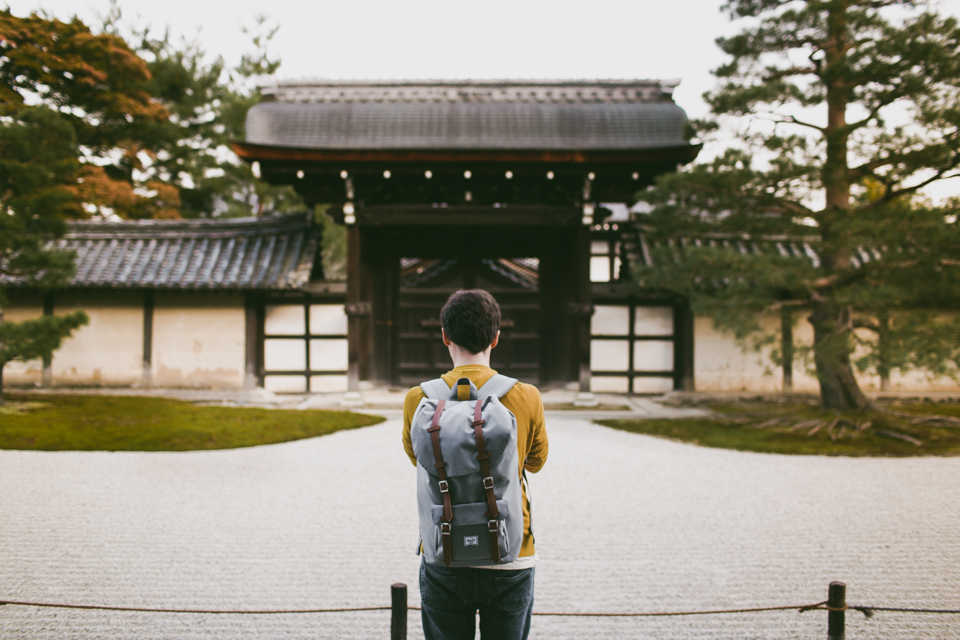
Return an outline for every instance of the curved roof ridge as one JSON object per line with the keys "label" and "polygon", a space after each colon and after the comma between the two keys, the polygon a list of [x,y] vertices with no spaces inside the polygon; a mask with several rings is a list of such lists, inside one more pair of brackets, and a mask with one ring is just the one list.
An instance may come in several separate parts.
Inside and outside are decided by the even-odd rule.
{"label": "curved roof ridge", "polygon": [[672,101],[672,92],[681,80],[600,79],[594,80],[400,80],[373,81],[349,80],[336,81],[304,79],[280,81],[261,87],[261,93],[266,101],[292,102],[507,102],[626,103],[651,103]]}
{"label": "curved roof ridge", "polygon": [[641,85],[657,85],[666,84],[674,86],[680,83],[680,79],[634,78],[600,78],[590,79],[582,78],[560,79],[510,78],[421,79],[333,79],[317,77],[303,77],[280,80],[265,86],[428,86],[436,85],[451,86],[522,86],[526,85],[553,86],[603,85],[618,86]]}
{"label": "curved roof ridge", "polygon": [[69,229],[64,238],[71,239],[102,237],[107,236],[117,238],[127,237],[190,236],[205,236],[210,234],[267,232],[299,228],[305,229],[310,226],[309,214],[301,213],[256,217],[228,218],[206,218],[163,220],[123,220],[115,221],[83,220],[67,222]]}

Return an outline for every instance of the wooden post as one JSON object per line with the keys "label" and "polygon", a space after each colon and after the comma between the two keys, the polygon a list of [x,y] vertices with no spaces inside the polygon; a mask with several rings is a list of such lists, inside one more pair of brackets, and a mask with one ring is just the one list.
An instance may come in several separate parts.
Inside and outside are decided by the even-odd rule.
{"label": "wooden post", "polygon": [[674,336],[674,390],[681,391],[695,391],[694,375],[695,371],[694,352],[694,317],[688,301],[684,300],[674,304],[673,310],[674,324],[673,332]]}
{"label": "wooden post", "polygon": [[251,390],[263,385],[262,366],[264,318],[265,310],[261,299],[254,294],[247,293],[245,300],[245,367],[244,388]]}
{"label": "wooden post", "polygon": [[391,609],[392,613],[391,622],[391,640],[406,640],[407,636],[407,585],[402,583],[396,583],[391,586]]}
{"label": "wooden post", "polygon": [[845,636],[845,609],[846,604],[845,597],[846,586],[844,582],[830,582],[828,593],[827,608],[836,610],[828,610],[828,640],[843,640]]}
{"label": "wooden post", "polygon": [[[52,378],[52,356],[49,358],[44,358],[42,362],[42,369],[41,388],[52,388],[53,381]],[[52,316],[54,313],[54,296],[53,292],[45,292],[43,296],[43,316]]]}
{"label": "wooden post", "polygon": [[152,381],[153,323],[154,321],[154,292],[146,289],[143,293],[143,326],[142,349],[142,373],[141,384],[142,388],[152,388]]}
{"label": "wooden post", "polygon": [[885,392],[890,390],[890,347],[889,342],[890,320],[889,314],[886,309],[882,309],[877,313],[877,318],[879,330],[878,335],[878,349],[879,361],[877,367],[877,371],[880,378],[880,390]]}
{"label": "wooden post", "polygon": [[793,369],[794,353],[793,330],[793,316],[792,307],[786,307],[781,309],[781,346],[782,368],[782,391],[789,392],[793,390]]}

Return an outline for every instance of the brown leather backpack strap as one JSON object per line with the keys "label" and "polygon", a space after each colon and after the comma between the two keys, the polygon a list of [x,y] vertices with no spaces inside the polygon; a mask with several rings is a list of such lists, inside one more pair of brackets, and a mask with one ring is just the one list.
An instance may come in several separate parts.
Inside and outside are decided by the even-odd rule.
{"label": "brown leather backpack strap", "polygon": [[449,566],[453,559],[452,548],[452,528],[451,523],[453,519],[452,504],[449,491],[449,485],[445,469],[446,464],[443,460],[439,437],[440,427],[440,419],[446,404],[446,400],[439,400],[434,414],[431,428],[427,430],[431,435],[432,442],[435,459],[435,466],[438,472],[439,480],[439,486],[443,502],[443,512],[441,518],[441,539],[445,564]]}
{"label": "brown leather backpack strap", "polygon": [[488,505],[488,533],[490,540],[491,557],[495,563],[500,563],[499,542],[499,525],[498,520],[499,514],[494,489],[494,483],[488,461],[491,456],[486,449],[482,428],[485,423],[481,414],[483,399],[481,398],[476,401],[473,424],[478,452],[477,458],[480,464],[482,473],[482,480]]}

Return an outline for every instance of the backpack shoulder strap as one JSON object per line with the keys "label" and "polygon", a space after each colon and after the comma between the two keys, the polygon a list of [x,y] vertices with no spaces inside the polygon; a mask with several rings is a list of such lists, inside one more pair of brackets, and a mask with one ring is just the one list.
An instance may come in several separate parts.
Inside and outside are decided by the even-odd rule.
{"label": "backpack shoulder strap", "polygon": [[427,381],[420,384],[421,389],[427,398],[435,400],[446,399],[450,396],[451,389],[441,377],[433,380]]}
{"label": "backpack shoulder strap", "polygon": [[477,398],[484,398],[488,396],[495,396],[499,398],[509,392],[518,381],[515,379],[499,374],[495,374],[477,391]]}

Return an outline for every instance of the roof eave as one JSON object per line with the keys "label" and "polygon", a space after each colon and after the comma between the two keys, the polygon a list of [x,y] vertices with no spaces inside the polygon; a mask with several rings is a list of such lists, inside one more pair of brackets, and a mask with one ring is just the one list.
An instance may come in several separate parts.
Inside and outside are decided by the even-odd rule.
{"label": "roof eave", "polygon": [[410,163],[429,162],[505,162],[567,164],[604,163],[654,163],[675,162],[681,164],[692,162],[702,149],[702,144],[683,143],[678,145],[627,149],[492,149],[488,148],[410,149],[324,149],[267,145],[236,141],[230,144],[239,157],[247,162],[276,160],[321,163],[371,163],[394,162]]}

